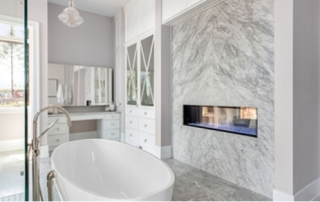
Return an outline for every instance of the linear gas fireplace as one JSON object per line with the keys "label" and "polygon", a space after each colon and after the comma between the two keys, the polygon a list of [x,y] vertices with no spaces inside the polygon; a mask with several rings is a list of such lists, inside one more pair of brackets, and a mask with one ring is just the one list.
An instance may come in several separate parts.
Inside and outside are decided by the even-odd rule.
{"label": "linear gas fireplace", "polygon": [[183,124],[187,126],[202,128],[233,133],[255,137],[257,137],[257,133],[258,123],[257,119],[258,115],[258,109],[253,107],[233,107],[211,106],[204,106],[184,105],[183,108]]}

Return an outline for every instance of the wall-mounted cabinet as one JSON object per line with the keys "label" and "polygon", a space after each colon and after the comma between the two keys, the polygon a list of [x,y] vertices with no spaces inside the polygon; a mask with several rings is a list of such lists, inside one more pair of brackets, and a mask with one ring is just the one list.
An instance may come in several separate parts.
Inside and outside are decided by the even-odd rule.
{"label": "wall-mounted cabinet", "polygon": [[217,4],[225,0],[162,0],[162,23],[165,25],[171,26],[184,20],[198,12],[200,12],[212,5],[213,5]]}
{"label": "wall-mounted cabinet", "polygon": [[134,44],[130,45],[126,48],[127,54],[126,53],[127,59],[126,58],[127,75],[126,73],[127,81],[126,102],[128,106],[133,106],[137,107],[139,106],[150,107],[154,107],[154,76],[155,71],[154,56],[154,35],[151,35]]}
{"label": "wall-mounted cabinet", "polygon": [[155,27],[155,0],[132,0],[125,8],[125,13],[126,35],[126,42],[127,42]]}
{"label": "wall-mounted cabinet", "polygon": [[155,118],[154,81],[155,73],[154,50],[154,34],[152,34],[126,47],[126,68],[127,66],[126,81],[127,86],[126,95],[126,142],[134,146],[137,146],[157,156],[160,153],[156,151],[155,142],[155,134],[156,130],[155,128],[156,122]]}
{"label": "wall-mounted cabinet", "polygon": [[163,8],[162,13],[162,21],[164,22],[181,12],[186,8],[186,0],[174,0],[176,1],[168,0],[163,0],[162,3]]}
{"label": "wall-mounted cabinet", "polygon": [[125,142],[129,144],[140,148],[162,159],[171,157],[170,102],[170,28],[161,24],[161,13],[162,5],[161,0],[132,0],[125,8],[125,25],[127,28],[125,32],[126,37],[125,44],[126,53],[125,76],[126,80],[125,89]]}

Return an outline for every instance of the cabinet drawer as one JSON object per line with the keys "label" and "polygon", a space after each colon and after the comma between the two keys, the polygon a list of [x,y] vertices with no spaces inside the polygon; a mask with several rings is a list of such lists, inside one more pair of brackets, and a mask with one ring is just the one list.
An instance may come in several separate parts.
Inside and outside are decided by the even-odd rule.
{"label": "cabinet drawer", "polygon": [[109,114],[111,115],[106,115],[105,118],[107,120],[119,120],[120,119],[120,115],[118,114]]}
{"label": "cabinet drawer", "polygon": [[144,109],[139,109],[139,117],[142,118],[146,118],[155,119],[155,110],[151,109],[147,109],[143,110]]}
{"label": "cabinet drawer", "polygon": [[48,135],[65,134],[69,133],[68,132],[68,129],[66,124],[58,124],[54,125],[48,132]]}
{"label": "cabinet drawer", "polygon": [[144,119],[140,118],[139,121],[139,131],[147,133],[154,135],[155,135],[155,120],[149,119]]}
{"label": "cabinet drawer", "polygon": [[65,135],[54,135],[52,136],[48,136],[48,145],[51,146],[56,146],[64,143],[67,142],[67,136]]}
{"label": "cabinet drawer", "polygon": [[139,132],[139,146],[143,147],[141,148],[148,147],[153,148],[155,145],[155,136]]}
{"label": "cabinet drawer", "polygon": [[120,133],[119,129],[114,129],[116,130],[106,130],[105,132],[107,140],[108,139],[113,139],[120,138]]}
{"label": "cabinet drawer", "polygon": [[125,139],[126,143],[127,143],[134,146],[138,146],[139,142],[139,135],[138,131],[127,128],[126,129]]}
{"label": "cabinet drawer", "polygon": [[109,121],[104,121],[104,123],[106,127],[104,128],[109,129],[115,129],[119,128],[119,120],[107,120]]}
{"label": "cabinet drawer", "polygon": [[67,123],[66,118],[64,117],[48,117],[48,125],[52,124],[54,122],[58,119],[60,120],[56,123],[58,124],[65,123]]}
{"label": "cabinet drawer", "polygon": [[139,120],[137,117],[130,116],[126,116],[126,127],[137,130],[139,129],[138,119]]}
{"label": "cabinet drawer", "polygon": [[126,108],[126,114],[132,116],[139,116],[139,109],[137,108]]}

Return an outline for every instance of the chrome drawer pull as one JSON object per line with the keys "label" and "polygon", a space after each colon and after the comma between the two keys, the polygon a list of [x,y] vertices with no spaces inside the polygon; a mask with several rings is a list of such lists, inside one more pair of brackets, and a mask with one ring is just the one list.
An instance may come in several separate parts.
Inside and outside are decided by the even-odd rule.
{"label": "chrome drawer pull", "polygon": [[132,124],[132,121],[130,121],[130,124]]}
{"label": "chrome drawer pull", "polygon": [[144,127],[145,127],[146,129],[147,125],[146,123]]}
{"label": "chrome drawer pull", "polygon": [[144,142],[147,142],[147,139],[145,139]]}
{"label": "chrome drawer pull", "polygon": [[147,115],[147,112],[145,112],[144,115]]}
{"label": "chrome drawer pull", "polygon": [[112,122],[111,126],[115,126],[114,125]]}
{"label": "chrome drawer pull", "polygon": [[132,134],[130,134],[130,137],[132,137]]}
{"label": "chrome drawer pull", "polygon": [[55,129],[59,131],[61,129],[57,128]]}
{"label": "chrome drawer pull", "polygon": [[131,109],[129,113],[132,113],[132,111]]}
{"label": "chrome drawer pull", "polygon": [[113,136],[114,134],[115,133],[110,134]]}
{"label": "chrome drawer pull", "polygon": [[55,141],[60,142],[60,140],[58,139]]}

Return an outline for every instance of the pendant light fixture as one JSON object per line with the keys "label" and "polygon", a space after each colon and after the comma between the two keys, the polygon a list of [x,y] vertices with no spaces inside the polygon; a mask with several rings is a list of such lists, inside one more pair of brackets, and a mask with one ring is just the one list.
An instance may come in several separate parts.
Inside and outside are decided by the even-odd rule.
{"label": "pendant light fixture", "polygon": [[77,27],[83,23],[84,21],[82,17],[80,15],[78,11],[74,8],[75,6],[74,2],[75,1],[71,0],[69,2],[69,7],[65,8],[63,11],[58,17],[64,24],[70,27]]}

